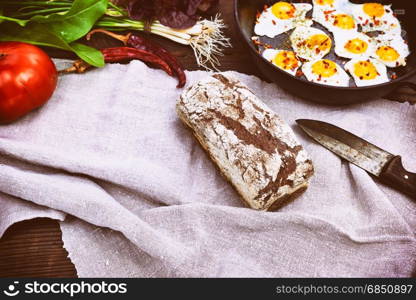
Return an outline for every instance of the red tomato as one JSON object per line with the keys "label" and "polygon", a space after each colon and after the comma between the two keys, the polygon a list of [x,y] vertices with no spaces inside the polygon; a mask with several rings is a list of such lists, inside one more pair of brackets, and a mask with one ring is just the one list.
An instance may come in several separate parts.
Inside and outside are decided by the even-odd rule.
{"label": "red tomato", "polygon": [[52,96],[57,84],[57,71],[55,66],[47,54],[37,47],[29,44],[18,42],[0,42],[0,123],[9,123],[14,121],[35,109],[41,106]]}

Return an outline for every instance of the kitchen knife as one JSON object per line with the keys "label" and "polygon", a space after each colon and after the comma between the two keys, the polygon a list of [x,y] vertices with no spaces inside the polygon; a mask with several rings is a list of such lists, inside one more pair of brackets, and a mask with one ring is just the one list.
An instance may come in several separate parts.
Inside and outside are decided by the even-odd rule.
{"label": "kitchen knife", "polygon": [[416,199],[416,174],[406,171],[403,166],[401,156],[396,156],[366,141],[355,135],[340,128],[325,122],[313,120],[301,119],[296,121],[301,128],[311,137],[320,144],[331,151],[348,161],[367,171],[369,173],[379,178],[380,181]]}

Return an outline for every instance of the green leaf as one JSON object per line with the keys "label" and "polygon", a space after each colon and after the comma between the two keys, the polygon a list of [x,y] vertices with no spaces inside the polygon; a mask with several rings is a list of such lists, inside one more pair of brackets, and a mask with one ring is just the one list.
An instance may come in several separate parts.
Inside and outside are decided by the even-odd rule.
{"label": "green leaf", "polygon": [[43,46],[51,47],[70,51],[75,53],[82,59],[93,66],[100,67],[104,66],[104,59],[102,54],[99,50],[77,43],[73,43],[69,44],[63,39],[49,28],[46,24],[34,23],[30,23],[25,27],[21,27],[15,23],[10,22],[6,22],[0,26],[0,41],[18,41]]}
{"label": "green leaf", "polygon": [[57,48],[65,50],[70,50],[68,43],[54,33],[50,31],[48,27],[44,24],[30,23],[25,27],[21,27],[14,23],[6,22],[0,25],[0,41],[19,41],[33,44],[37,45]]}
{"label": "green leaf", "polygon": [[31,22],[43,23],[47,24],[50,30],[61,36],[66,41],[70,43],[79,39],[87,34],[91,30],[95,23],[106,11],[108,4],[108,0],[75,0],[68,12],[64,14],[54,13],[47,16],[38,15],[31,18]]}
{"label": "green leaf", "polygon": [[96,49],[77,42],[74,42],[70,44],[70,45],[74,52],[82,59],[86,62],[96,67],[102,67],[105,65],[104,58],[102,52]]}

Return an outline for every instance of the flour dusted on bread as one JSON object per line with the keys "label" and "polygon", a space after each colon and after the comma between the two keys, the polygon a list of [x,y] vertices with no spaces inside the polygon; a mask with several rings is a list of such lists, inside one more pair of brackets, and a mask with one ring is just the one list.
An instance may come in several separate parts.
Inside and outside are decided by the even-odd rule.
{"label": "flour dusted on bread", "polygon": [[222,74],[215,74],[191,86],[182,94],[177,104],[177,112],[182,121],[192,130],[194,135],[225,177],[229,180],[249,207],[260,210],[272,210],[279,207],[295,195],[306,189],[310,178],[313,174],[313,165],[306,152],[296,139],[290,127],[284,122],[246,87],[238,81]]}

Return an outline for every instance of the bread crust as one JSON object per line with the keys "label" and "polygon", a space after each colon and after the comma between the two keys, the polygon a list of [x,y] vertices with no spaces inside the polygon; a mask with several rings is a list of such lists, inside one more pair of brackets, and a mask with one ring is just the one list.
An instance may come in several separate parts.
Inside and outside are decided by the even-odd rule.
{"label": "bread crust", "polygon": [[312,162],[303,148],[296,139],[291,128],[260,100],[245,86],[237,80],[219,73],[202,80],[184,91],[177,103],[176,109],[179,117],[192,131],[195,137],[217,166],[224,177],[233,185],[248,207],[259,210],[268,210],[280,207],[284,203],[306,189],[310,178],[314,171]]}

